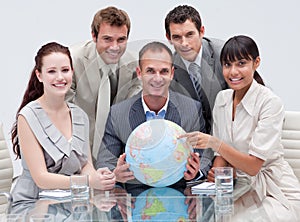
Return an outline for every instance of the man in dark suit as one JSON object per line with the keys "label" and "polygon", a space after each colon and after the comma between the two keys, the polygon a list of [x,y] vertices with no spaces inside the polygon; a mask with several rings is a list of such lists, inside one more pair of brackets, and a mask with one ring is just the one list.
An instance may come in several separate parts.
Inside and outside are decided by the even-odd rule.
{"label": "man in dark suit", "polygon": [[173,56],[175,71],[173,80],[170,89],[183,94],[199,101],[202,103],[203,113],[206,123],[206,131],[210,134],[212,120],[211,113],[217,93],[221,90],[228,88],[223,76],[220,60],[220,52],[224,43],[223,41],[211,38],[205,38],[204,36],[205,30],[198,12],[195,8],[186,5],[182,5],[176,7],[168,13],[165,19],[165,26],[166,36],[170,43],[174,46],[175,52]]}
{"label": "man in dark suit", "polygon": [[[127,140],[132,131],[138,126],[147,120],[146,112],[151,112],[155,116],[163,116],[160,117],[174,122],[179,125],[187,132],[196,130],[205,131],[205,122],[202,115],[202,110],[201,103],[178,93],[169,90],[169,86],[174,74],[174,68],[172,64],[172,52],[167,46],[159,42],[152,42],[145,45],[139,53],[139,65],[136,70],[138,78],[142,81],[143,88],[141,93],[127,100],[121,102],[112,106],[108,118],[104,135],[97,158],[97,168],[103,167],[107,167],[115,173],[117,182],[126,183],[126,189],[131,190],[139,185],[138,181],[134,180],[133,172],[129,171],[129,166],[126,162],[124,153]],[[207,149],[208,151],[203,153],[199,150],[191,155],[191,157],[188,161],[187,171],[182,175],[184,179],[176,183],[184,188],[186,180],[196,179],[203,175],[206,176],[211,166],[211,161],[213,157],[213,150]]]}

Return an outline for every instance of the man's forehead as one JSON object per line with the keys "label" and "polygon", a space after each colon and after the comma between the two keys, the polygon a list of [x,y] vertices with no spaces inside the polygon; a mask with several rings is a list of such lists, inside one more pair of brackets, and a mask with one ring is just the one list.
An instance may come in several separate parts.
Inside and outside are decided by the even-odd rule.
{"label": "man's forehead", "polygon": [[171,61],[169,60],[165,60],[149,59],[144,59],[146,60],[142,60],[140,64],[141,64],[142,69],[147,70],[155,70],[160,71],[166,69],[171,69],[172,65]]}
{"label": "man's forehead", "polygon": [[171,59],[165,58],[148,57],[147,57],[144,57],[140,60],[143,61],[147,62],[160,63],[172,63]]}
{"label": "man's forehead", "polygon": [[163,62],[168,62],[172,61],[172,57],[165,49],[161,49],[157,50],[147,49],[149,50],[146,50],[141,58],[141,60],[155,60]]}
{"label": "man's forehead", "polygon": [[102,23],[99,28],[99,33],[102,33],[100,34],[110,36],[114,35],[127,36],[128,30],[127,26],[125,25],[119,26],[115,25],[111,25],[107,23]]}

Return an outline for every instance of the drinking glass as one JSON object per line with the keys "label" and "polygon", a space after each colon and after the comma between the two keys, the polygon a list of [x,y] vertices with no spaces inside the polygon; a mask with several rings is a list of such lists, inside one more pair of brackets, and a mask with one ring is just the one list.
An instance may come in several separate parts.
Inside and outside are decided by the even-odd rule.
{"label": "drinking glass", "polygon": [[78,202],[84,201],[88,202],[89,200],[89,182],[88,175],[73,175],[69,177],[71,178],[70,179],[71,195],[72,201],[80,201]]}
{"label": "drinking glass", "polygon": [[233,191],[233,168],[231,167],[216,167],[215,169],[214,167],[215,181],[216,195],[221,195],[225,193],[232,193]]}

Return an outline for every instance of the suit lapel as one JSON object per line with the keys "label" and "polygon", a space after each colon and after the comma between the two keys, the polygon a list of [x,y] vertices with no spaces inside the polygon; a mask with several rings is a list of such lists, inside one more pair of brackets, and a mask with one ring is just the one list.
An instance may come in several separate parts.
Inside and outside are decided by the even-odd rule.
{"label": "suit lapel", "polygon": [[[134,75],[134,71],[137,67],[137,63],[136,59],[127,52],[125,52],[123,56],[121,58],[119,62],[119,66],[118,73],[119,71],[118,89],[116,97],[113,103],[117,103],[126,99],[127,99],[130,94],[130,92],[133,82]],[[136,92],[132,92],[132,96],[136,94]]]}
{"label": "suit lapel", "polygon": [[[133,61],[130,61],[130,56],[125,52],[123,56],[121,58],[119,62],[119,67],[120,67],[118,71],[119,71],[119,80],[118,91],[120,90],[122,86],[127,85],[128,81],[129,83],[132,78],[133,72],[133,71],[135,67],[131,67],[130,65]],[[131,59],[133,60],[133,58]]]}
{"label": "suit lapel", "polygon": [[102,76],[100,75],[99,64],[98,66],[96,51],[95,44],[92,44],[91,49],[89,48],[85,51],[85,55],[84,65],[86,72],[86,77],[88,81],[90,90],[91,90],[93,96],[97,96],[100,83],[101,79]]}
{"label": "suit lapel", "polygon": [[140,95],[138,98],[133,104],[131,107],[129,114],[129,120],[131,129],[133,130],[138,126],[146,121],[146,119],[144,111],[142,104],[141,96],[141,92]]}
{"label": "suit lapel", "polygon": [[[141,94],[140,92],[138,98],[134,103],[133,103],[129,112],[129,120],[132,131],[141,124],[147,121],[146,120],[146,119],[142,103]],[[176,96],[171,90],[170,92],[170,96],[166,114],[165,119],[173,122],[179,125],[181,125],[181,120],[180,115],[176,107],[178,107],[178,102],[176,98]]]}
{"label": "suit lapel", "polygon": [[201,66],[203,61],[205,61],[206,62],[208,66],[213,67],[215,63],[215,58],[213,50],[211,48],[210,44],[207,42],[210,40],[204,39],[202,43],[202,49],[203,51],[201,64]]}
{"label": "suit lapel", "polygon": [[121,66],[118,71],[119,72],[118,89],[117,94],[115,100],[116,102],[114,103],[117,103],[124,100],[128,94],[129,87],[131,84],[132,75],[133,71],[127,68],[127,66]]}
{"label": "suit lapel", "polygon": [[[106,120],[109,112],[110,106],[110,88],[108,76],[108,73],[103,73],[100,69],[104,64],[99,64],[98,61],[96,48],[94,43],[91,46],[86,48],[85,55],[84,65],[86,69],[86,75],[91,91],[93,97],[97,98],[97,106],[95,126],[95,134],[93,140],[92,156],[96,159],[104,131],[105,127]],[[98,96],[102,94],[104,96]]]}
{"label": "suit lapel", "polygon": [[[180,57],[176,52],[174,55],[174,63],[175,71],[173,81],[174,81],[184,89],[180,90],[186,92],[182,92],[183,94],[193,98],[194,99],[199,100],[198,96],[194,88],[194,86],[192,82],[184,64],[181,58]],[[175,86],[174,89],[179,88]]]}
{"label": "suit lapel", "polygon": [[215,96],[214,92],[219,92],[223,88],[220,84],[217,74],[215,73],[216,69],[215,64],[215,58],[214,53],[211,47],[208,42],[209,41],[203,41],[203,52],[201,64],[201,68],[202,78],[204,83],[202,86],[202,92],[204,92],[206,97],[209,102],[211,109],[212,109],[216,94]]}
{"label": "suit lapel", "polygon": [[107,74],[105,74],[102,78],[100,84],[98,95],[97,104],[96,120],[95,125],[95,132],[93,146],[93,156],[97,158],[98,151],[102,140],[102,136],[104,135],[105,126],[107,118],[110,108],[110,85],[109,80]]}
{"label": "suit lapel", "polygon": [[167,120],[169,120],[179,125],[180,127],[181,123],[181,120],[180,115],[177,108],[175,107],[178,107],[178,102],[176,98],[176,95],[171,91],[169,91],[169,95],[170,95],[169,101],[165,118]]}
{"label": "suit lapel", "polygon": [[206,84],[203,84],[202,88],[207,95],[211,94],[210,93],[211,85],[213,78],[214,80],[213,74],[214,76],[214,60],[213,51],[210,50],[210,47],[207,41],[203,41],[202,45],[203,51],[201,65],[201,70],[203,82]]}

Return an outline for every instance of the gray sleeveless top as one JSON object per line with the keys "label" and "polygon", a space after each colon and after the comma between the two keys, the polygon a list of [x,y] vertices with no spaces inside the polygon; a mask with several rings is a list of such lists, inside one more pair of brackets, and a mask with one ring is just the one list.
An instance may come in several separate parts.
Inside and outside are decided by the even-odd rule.
{"label": "gray sleeveless top", "polygon": [[[50,119],[37,101],[33,101],[28,104],[18,114],[24,116],[36,138],[42,147],[48,172],[66,175],[79,174],[87,162],[89,153],[89,124],[87,115],[83,110],[74,104],[67,103],[71,113],[72,127],[72,138],[69,142],[52,123]],[[40,190],[35,183],[32,178],[24,158],[22,158],[23,173],[18,179],[14,188],[12,191],[13,203],[15,204],[19,201],[37,199]]]}

